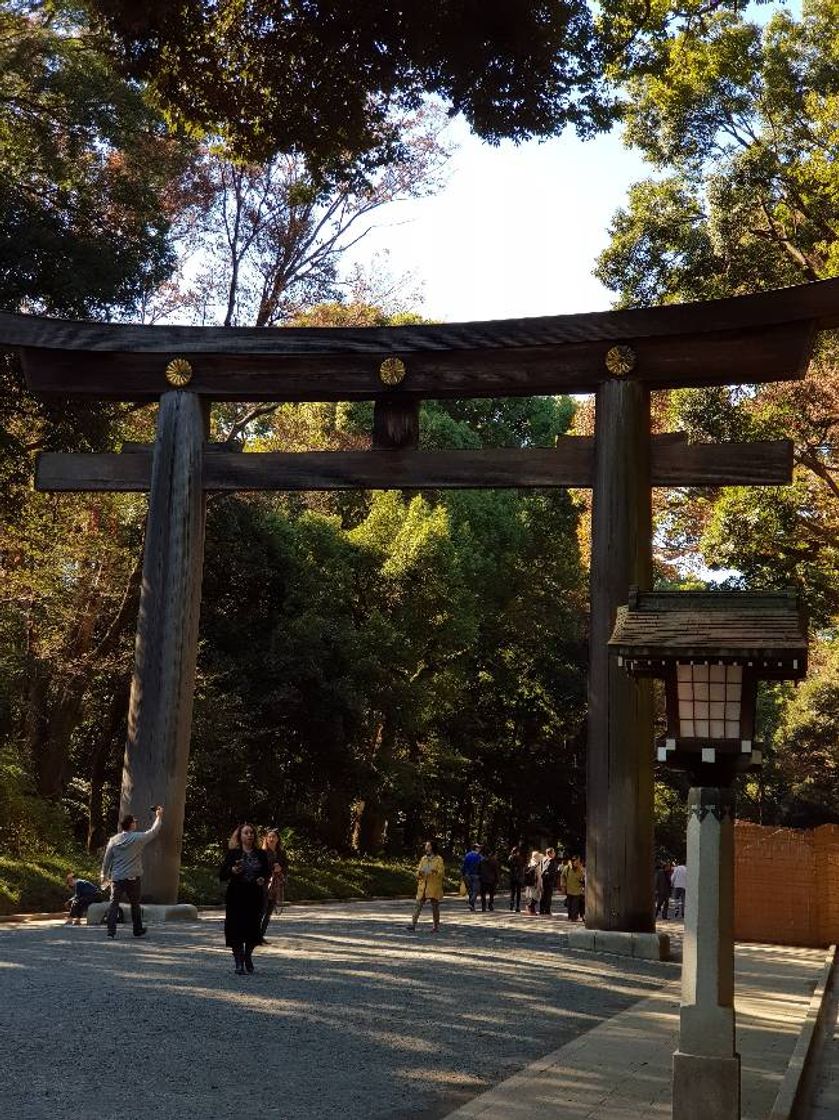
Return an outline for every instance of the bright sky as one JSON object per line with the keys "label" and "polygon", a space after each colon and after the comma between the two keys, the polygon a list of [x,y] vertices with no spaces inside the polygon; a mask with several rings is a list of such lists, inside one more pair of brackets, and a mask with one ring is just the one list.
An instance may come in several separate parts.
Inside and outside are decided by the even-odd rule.
{"label": "bright sky", "polygon": [[[458,148],[449,166],[448,187],[432,198],[397,204],[387,211],[387,227],[374,230],[359,246],[353,258],[368,262],[373,252],[389,251],[390,267],[395,276],[409,271],[424,287],[424,305],[417,309],[436,321],[461,321],[607,310],[615,297],[591,275],[597,256],[608,243],[607,229],[616,210],[625,204],[629,185],[653,173],[636,152],[624,148],[618,129],[582,143],[571,130],[551,142],[489,147],[472,136],[464,122],[456,120],[450,128],[450,139]],[[749,8],[750,19],[763,24],[781,6],[800,19],[801,0],[770,2]]]}
{"label": "bright sky", "polygon": [[613,214],[625,201],[629,184],[651,173],[637,154],[624,149],[617,131],[583,143],[571,132],[541,144],[488,146],[471,136],[464,122],[456,121],[447,130],[457,149],[449,165],[448,186],[430,198],[396,204],[383,215],[382,224],[359,245],[357,258],[368,261],[372,253],[388,250],[393,274],[411,272],[424,286],[424,314],[436,320],[454,321],[546,315],[607,309],[614,296],[591,275],[597,254],[608,244],[607,229]]}

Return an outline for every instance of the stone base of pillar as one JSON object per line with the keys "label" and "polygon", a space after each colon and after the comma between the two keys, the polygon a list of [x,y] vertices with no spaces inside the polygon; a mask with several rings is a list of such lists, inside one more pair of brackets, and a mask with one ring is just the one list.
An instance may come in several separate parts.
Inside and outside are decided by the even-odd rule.
{"label": "stone base of pillar", "polygon": [[740,1120],[740,1056],[718,1057],[688,1054],[677,1051],[673,1054],[673,1101],[672,1120]]}
{"label": "stone base of pillar", "polygon": [[658,933],[644,933],[609,930],[592,930],[577,927],[567,930],[568,948],[621,955],[650,960],[670,960],[670,940],[668,934]]}
{"label": "stone base of pillar", "polygon": [[[146,925],[155,925],[168,922],[197,922],[199,918],[197,908],[191,904],[152,904],[143,902],[141,906],[143,915],[143,920]],[[99,924],[110,907],[110,902],[92,903],[87,910],[87,924],[92,925]],[[130,929],[131,921],[130,905],[122,903],[121,908],[125,921]]]}

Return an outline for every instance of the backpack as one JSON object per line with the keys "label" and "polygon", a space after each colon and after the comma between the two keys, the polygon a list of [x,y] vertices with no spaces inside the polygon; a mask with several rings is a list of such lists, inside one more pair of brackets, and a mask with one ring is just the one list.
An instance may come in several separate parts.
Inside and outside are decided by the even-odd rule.
{"label": "backpack", "polygon": [[527,867],[524,873],[524,877],[523,881],[525,886],[534,886],[536,882],[536,870],[535,866],[531,865]]}

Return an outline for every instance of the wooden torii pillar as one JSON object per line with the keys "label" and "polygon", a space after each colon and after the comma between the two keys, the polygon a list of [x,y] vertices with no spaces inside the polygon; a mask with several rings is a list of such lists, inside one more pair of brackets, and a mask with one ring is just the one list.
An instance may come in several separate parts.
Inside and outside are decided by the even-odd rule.
{"label": "wooden torii pillar", "polygon": [[[609,663],[606,642],[631,585],[649,586],[651,568],[650,487],[783,484],[792,476],[789,442],[689,445],[679,435],[649,437],[650,390],[793,379],[805,375],[816,329],[839,325],[839,281],[828,281],[748,297],[639,310],[480,323],[384,328],[259,330],[76,323],[0,314],[0,346],[19,349],[30,388],[36,393],[162,403],[155,447],[116,454],[42,454],[36,482],[39,489],[150,491],[150,505],[123,790],[123,809],[141,814],[157,800],[170,806],[159,858],[147,866],[145,889],[160,902],[176,900],[203,551],[203,493],[208,490],[303,490],[361,488],[593,487],[587,837],[588,880],[587,923],[592,929],[652,930],[652,719],[650,703]],[[596,393],[595,439],[564,437],[553,450],[417,451],[419,402],[425,399]],[[295,401],[374,399],[374,448],[364,452],[238,454],[203,443],[204,419],[209,400]]]}

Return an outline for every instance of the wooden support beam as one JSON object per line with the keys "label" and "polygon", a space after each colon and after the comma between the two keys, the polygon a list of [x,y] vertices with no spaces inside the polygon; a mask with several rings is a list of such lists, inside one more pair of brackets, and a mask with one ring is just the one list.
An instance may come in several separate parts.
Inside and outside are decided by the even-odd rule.
{"label": "wooden support beam", "polygon": [[144,860],[143,895],[155,902],[177,902],[201,592],[206,498],[201,483],[202,457],[208,411],[195,394],[171,391],[161,398],[153,460],[139,609],[119,816],[129,813],[148,821],[150,805],[163,804],[166,810],[160,837],[146,849]]}
{"label": "wooden support beam", "polygon": [[[220,447],[208,447],[204,453],[203,484],[207,490],[320,490],[339,489],[591,487],[593,466],[593,441],[586,437],[562,437],[555,448],[431,451],[378,449],[373,451],[240,454]],[[792,480],[792,443],[786,440],[747,443],[689,444],[681,434],[652,437],[652,486],[784,485]],[[113,454],[41,453],[36,466],[36,488],[43,491],[147,491],[151,476],[151,450],[147,449]]]}
{"label": "wooden support beam", "polygon": [[393,394],[376,400],[374,407],[373,442],[373,449],[398,449],[417,448],[419,440],[419,423],[420,399]]}
{"label": "wooden support beam", "polygon": [[654,931],[652,884],[653,854],[653,711],[650,681],[631,681],[606,646],[613,630],[617,607],[628,602],[630,587],[650,588],[652,576],[652,551],[649,393],[639,384],[604,384],[597,396],[592,531],[586,838],[587,877],[586,920],[587,928],[641,932]]}

